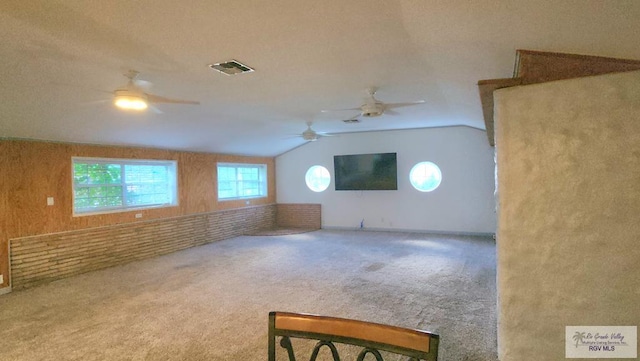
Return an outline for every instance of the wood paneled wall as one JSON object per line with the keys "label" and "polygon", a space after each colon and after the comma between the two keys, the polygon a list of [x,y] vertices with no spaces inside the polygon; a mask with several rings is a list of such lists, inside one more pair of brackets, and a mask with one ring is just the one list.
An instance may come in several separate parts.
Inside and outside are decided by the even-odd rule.
{"label": "wood paneled wall", "polygon": [[[5,276],[1,288],[9,285],[8,239],[106,226],[201,213],[275,203],[275,174],[274,159],[270,157],[252,157],[175,151],[146,148],[121,147],[15,140],[0,140],[0,273]],[[72,187],[71,160],[73,156],[138,159],[161,159],[176,160],[178,165],[179,206],[172,207],[73,217],[72,212]],[[268,167],[268,197],[252,200],[248,206],[244,201],[217,202],[216,162],[265,163]],[[46,206],[47,197],[54,197],[54,206]],[[142,219],[135,219],[135,213],[142,213]]]}

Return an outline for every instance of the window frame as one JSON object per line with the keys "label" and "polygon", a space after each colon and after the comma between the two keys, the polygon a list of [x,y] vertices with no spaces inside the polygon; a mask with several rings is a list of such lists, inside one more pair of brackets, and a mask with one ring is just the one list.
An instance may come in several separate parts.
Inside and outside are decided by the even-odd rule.
{"label": "window frame", "polygon": [[[179,205],[178,184],[178,165],[176,160],[133,159],[121,158],[85,157],[71,157],[72,212],[74,217],[95,215],[126,212],[148,209],[174,207]],[[116,164],[121,165],[120,176],[120,183],[112,184],[94,184],[87,186],[82,186],[77,188],[89,188],[107,185],[112,186],[122,186],[122,200],[123,204],[119,206],[105,206],[85,211],[78,211],[76,207],[76,193],[77,185],[75,181],[75,165],[78,163],[91,164]],[[169,175],[168,185],[170,202],[166,203],[147,204],[139,205],[127,205],[125,169],[127,165],[140,165],[163,166],[168,167]]]}
{"label": "window frame", "polygon": [[[241,163],[217,162],[216,167],[216,196],[218,201],[220,202],[251,199],[266,198],[268,197],[268,165],[263,163]],[[238,196],[238,191],[237,190],[241,188],[237,184],[243,180],[238,180],[238,170],[242,168],[258,168],[258,195]],[[236,178],[233,180],[236,184],[235,188],[236,192],[236,196],[221,198],[220,195],[220,167],[235,168],[235,172]]]}
{"label": "window frame", "polygon": [[[309,167],[305,174],[305,183],[308,189],[315,193],[319,193],[323,192],[327,190],[331,184],[331,172],[325,167],[321,165],[316,164]],[[327,176],[326,179],[327,181],[326,185],[322,184],[322,189],[318,188],[314,188],[312,185],[314,180],[319,181],[313,176],[314,170],[318,170],[322,173],[326,172]]]}
{"label": "window frame", "polygon": [[[410,183],[414,189],[422,193],[429,193],[434,191],[438,189],[442,182],[442,172],[439,166],[435,162],[429,161],[420,161],[412,166],[412,168],[410,169],[408,178]],[[419,188],[413,181],[412,176],[416,170],[419,166],[423,166],[433,169],[434,173],[438,175],[438,180],[434,187],[426,189]]]}

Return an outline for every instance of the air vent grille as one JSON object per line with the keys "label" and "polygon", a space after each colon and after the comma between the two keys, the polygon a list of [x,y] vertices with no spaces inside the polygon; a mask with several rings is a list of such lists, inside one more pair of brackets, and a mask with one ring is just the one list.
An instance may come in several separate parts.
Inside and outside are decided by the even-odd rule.
{"label": "air vent grille", "polygon": [[230,61],[212,64],[209,65],[209,67],[224,74],[229,75],[235,75],[245,73],[249,73],[254,71],[254,69],[235,60],[230,60]]}

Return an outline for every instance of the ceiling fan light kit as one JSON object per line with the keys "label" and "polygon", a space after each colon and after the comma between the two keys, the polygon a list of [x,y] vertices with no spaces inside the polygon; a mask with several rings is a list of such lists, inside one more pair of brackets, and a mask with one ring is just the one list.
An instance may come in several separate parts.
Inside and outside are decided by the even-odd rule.
{"label": "ceiling fan light kit", "polygon": [[347,119],[341,120],[345,123],[351,124],[361,122],[357,117],[369,118],[378,117],[384,114],[393,115],[397,115],[399,114],[392,109],[397,108],[417,105],[425,103],[425,101],[421,100],[409,102],[397,103],[386,103],[378,100],[375,96],[378,87],[373,87],[366,89],[367,95],[364,103],[359,107],[346,109],[326,110],[322,110],[322,112],[344,111],[359,111],[359,114]]}
{"label": "ceiling fan light kit", "polygon": [[117,89],[113,93],[114,95],[113,102],[116,107],[126,110],[143,111],[150,107],[158,113],[163,113],[151,104],[160,103],[182,104],[193,105],[198,105],[201,103],[197,101],[175,99],[169,98],[145,92],[142,87],[145,86],[149,87],[151,83],[147,81],[137,79],[139,72],[135,70],[131,70],[127,73],[123,75],[129,79],[126,85]]}
{"label": "ceiling fan light kit", "polygon": [[129,110],[142,111],[148,109],[148,103],[145,95],[130,91],[131,90],[116,90],[114,98],[114,105],[121,109]]}
{"label": "ceiling fan light kit", "polygon": [[315,141],[318,139],[318,135],[316,131],[315,131],[311,128],[311,124],[309,121],[307,124],[307,128],[302,134],[302,138],[306,141]]}
{"label": "ceiling fan light kit", "polygon": [[376,102],[374,103],[370,103],[362,105],[362,109],[361,115],[364,117],[375,117],[379,116],[383,114],[385,109],[383,104]]}
{"label": "ceiling fan light kit", "polygon": [[308,134],[303,134],[303,139],[306,141],[316,141],[318,140],[318,136],[316,134],[312,134],[306,135]]}
{"label": "ceiling fan light kit", "polygon": [[333,135],[328,133],[322,132],[317,132],[313,129],[312,128],[312,122],[307,122],[307,128],[300,136],[306,141],[317,141],[320,137],[324,137],[333,136]]}

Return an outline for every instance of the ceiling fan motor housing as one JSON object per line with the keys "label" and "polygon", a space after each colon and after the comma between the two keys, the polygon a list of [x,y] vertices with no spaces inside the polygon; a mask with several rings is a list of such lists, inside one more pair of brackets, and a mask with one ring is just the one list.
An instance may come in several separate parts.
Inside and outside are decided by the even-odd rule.
{"label": "ceiling fan motor housing", "polygon": [[384,107],[383,104],[379,103],[373,103],[369,104],[364,104],[361,109],[362,111],[361,115],[364,117],[376,117],[382,115],[384,111]]}
{"label": "ceiling fan motor housing", "polygon": [[134,89],[128,88],[119,88],[121,89],[116,89],[114,92],[114,96],[117,97],[127,97],[138,98],[146,100],[146,95],[144,92],[138,91]]}
{"label": "ceiling fan motor housing", "polygon": [[307,141],[316,141],[318,137],[316,132],[310,129],[308,129],[302,133],[303,139]]}
{"label": "ceiling fan motor housing", "polygon": [[135,88],[129,87],[115,90],[114,94],[113,103],[119,108],[129,110],[142,111],[148,108],[148,101],[147,96],[144,92],[138,91]]}

